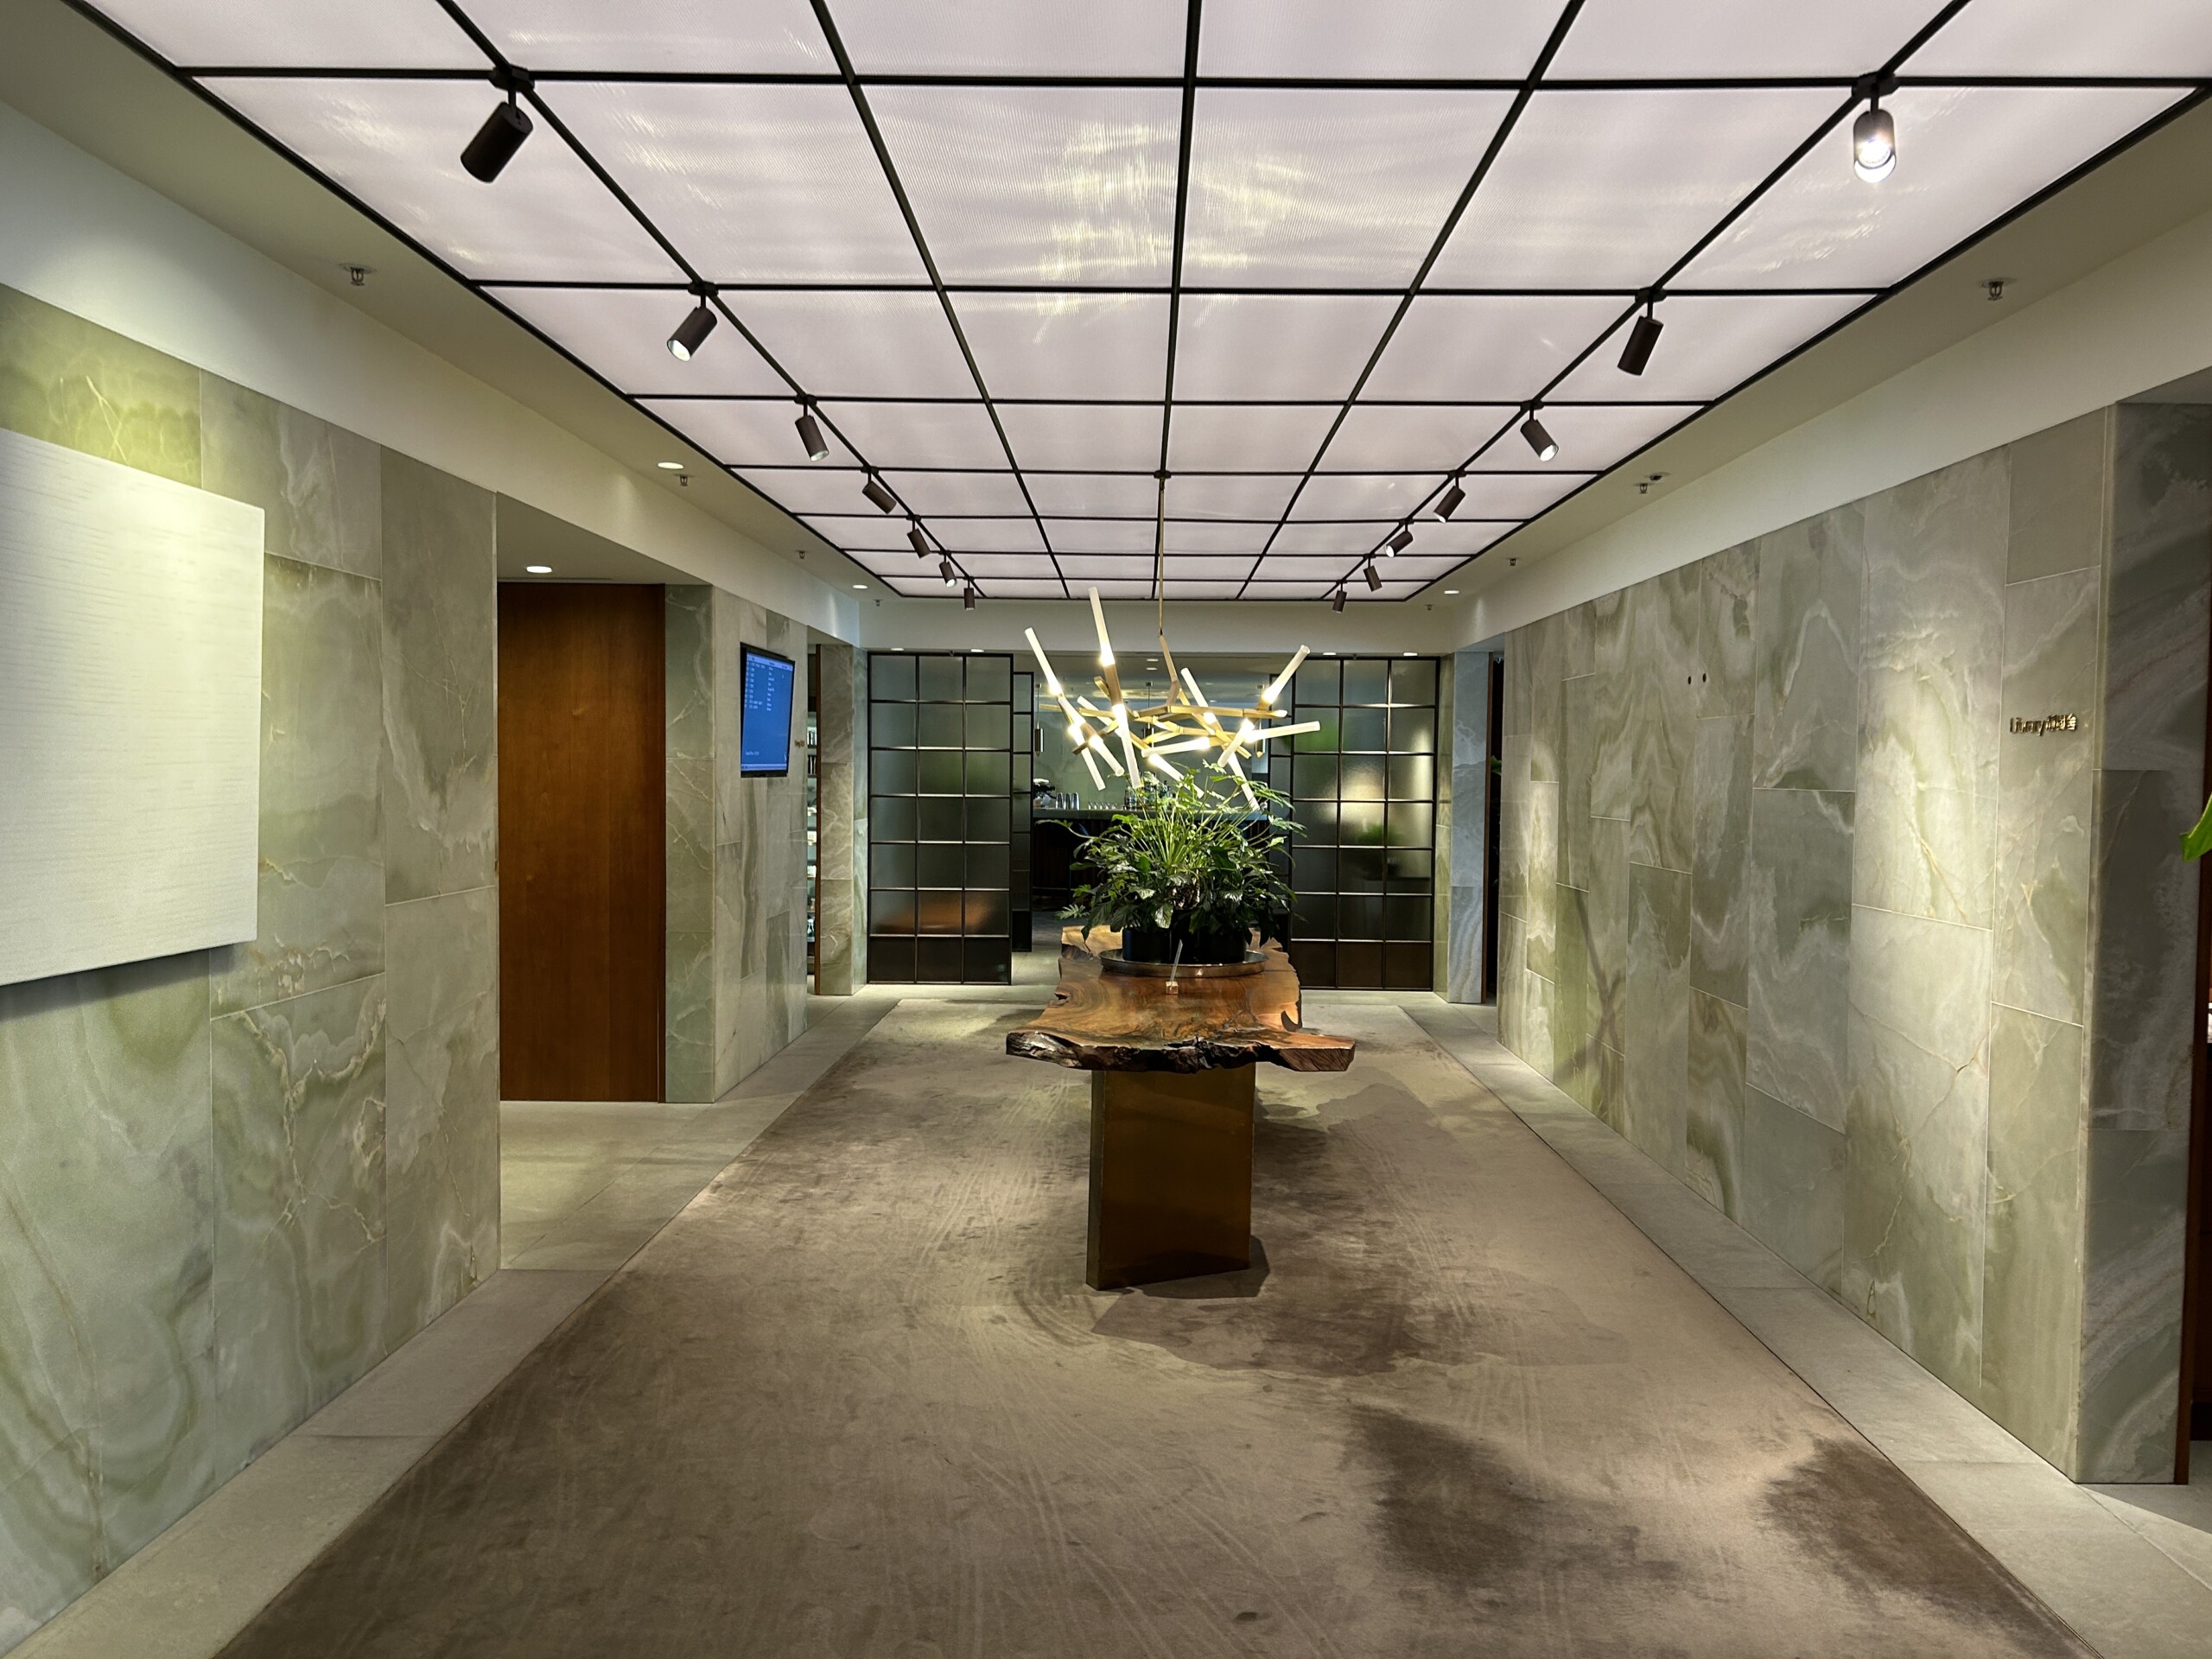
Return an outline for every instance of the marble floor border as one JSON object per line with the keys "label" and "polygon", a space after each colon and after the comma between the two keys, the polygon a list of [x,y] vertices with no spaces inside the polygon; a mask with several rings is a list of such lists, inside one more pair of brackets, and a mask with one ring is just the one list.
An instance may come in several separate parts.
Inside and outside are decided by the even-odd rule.
{"label": "marble floor border", "polygon": [[[2072,1482],[1497,1041],[1494,1010],[1410,995],[1401,1001],[1412,1019],[2019,1580],[2107,1659],[2194,1659],[2212,1650],[2212,1478],[2198,1486],[2080,1487]],[[2212,1446],[2198,1466],[2212,1472]],[[1317,1013],[1332,994],[1313,993]]]}

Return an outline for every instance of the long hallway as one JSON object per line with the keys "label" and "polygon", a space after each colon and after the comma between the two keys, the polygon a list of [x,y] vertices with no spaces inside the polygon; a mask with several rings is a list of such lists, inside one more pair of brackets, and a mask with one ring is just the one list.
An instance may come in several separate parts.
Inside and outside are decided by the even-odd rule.
{"label": "long hallway", "polygon": [[944,1654],[2053,1654],[2087,1651],[2011,1576],[1412,1021],[1382,1000],[1332,998],[1325,1017],[1363,1043],[1359,1073],[1268,1081],[1255,1218],[1265,1262],[1245,1274],[1107,1295],[1082,1286],[1084,1079],[1005,1059],[1001,1033],[1027,1012],[996,1001],[909,1001],[896,1008],[226,1650],[229,1655]]}

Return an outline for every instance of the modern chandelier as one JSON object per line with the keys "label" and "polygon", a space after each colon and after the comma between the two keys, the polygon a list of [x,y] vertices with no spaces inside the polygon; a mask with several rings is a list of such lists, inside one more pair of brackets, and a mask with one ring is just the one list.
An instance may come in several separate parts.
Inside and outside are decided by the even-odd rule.
{"label": "modern chandelier", "polygon": [[1088,590],[1099,644],[1096,688],[1106,700],[1104,708],[1063,686],[1033,627],[1024,633],[1045,677],[1046,689],[1066,718],[1068,736],[1102,792],[1106,785],[1099,764],[1141,787],[1145,766],[1173,781],[1184,774],[1166,756],[1192,753],[1234,779],[1249,807],[1260,805],[1242,763],[1243,754],[1258,752],[1268,740],[1319,730],[1319,721],[1289,723],[1278,704],[1310,649],[1302,645],[1279,674],[1261,691],[1255,707],[1210,702],[1192,671],[1175,664],[1165,634],[1164,501],[1166,474],[1160,474],[1154,579],[1158,645],[1167,677],[1167,694],[1157,702],[1133,702],[1124,692],[1097,588]]}

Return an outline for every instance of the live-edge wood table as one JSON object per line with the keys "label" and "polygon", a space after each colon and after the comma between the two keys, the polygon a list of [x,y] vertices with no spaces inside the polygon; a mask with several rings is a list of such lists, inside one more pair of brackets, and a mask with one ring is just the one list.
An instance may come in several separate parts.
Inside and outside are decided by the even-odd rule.
{"label": "live-edge wood table", "polygon": [[1101,1290],[1241,1269],[1249,1265],[1255,1068],[1261,1061],[1305,1072],[1345,1071],[1354,1056],[1354,1040],[1306,1029],[1300,1023],[1300,983],[1280,944],[1264,944],[1256,961],[1226,968],[1166,968],[1106,960],[1119,942],[1112,933],[1068,929],[1064,931],[1058,988],[1039,1017],[1007,1034],[1007,1052],[1091,1072],[1092,1100],[1087,1282]]}

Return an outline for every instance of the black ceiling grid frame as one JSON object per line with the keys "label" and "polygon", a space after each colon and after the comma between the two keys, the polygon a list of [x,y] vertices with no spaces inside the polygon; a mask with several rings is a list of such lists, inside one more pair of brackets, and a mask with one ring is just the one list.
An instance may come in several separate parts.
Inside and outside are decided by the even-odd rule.
{"label": "black ceiling grid frame", "polygon": [[[810,0],[817,22],[831,51],[886,180],[912,237],[918,253],[994,429],[1065,595],[1073,596],[998,413],[903,183],[892,160],[864,91],[855,71],[825,0]],[[970,580],[969,585],[981,593],[980,585]]]}
{"label": "black ceiling grid frame", "polygon": [[[1165,486],[1167,480],[1173,416],[1176,364],[1183,289],[1184,264],[1199,53],[1203,18],[1203,0],[1189,0],[1179,118],[1179,148],[1173,230],[1160,447],[1156,477],[1160,491],[1155,520],[1162,522],[1164,539]],[[1154,556],[1152,599],[1164,601],[1166,585],[1164,542]]]}
{"label": "black ceiling grid frame", "polygon": [[[2190,89],[2183,98],[1883,289],[1873,289],[1866,302],[1725,391],[1691,410],[1684,418],[1546,506],[1511,531],[1423,584],[1421,593],[1449,581],[1516,533],[1540,521],[1681,431],[1705,414],[1773,373],[2212,96],[2212,86],[2192,78],[2161,79],[2126,83]],[[1735,204],[1653,283],[1650,292],[1676,298],[1696,291],[1668,288],[1668,280],[1691,264],[1808,154],[1834,132],[1862,101],[1856,81],[1849,97],[1750,194]],[[1968,4],[1970,0],[1948,0],[1875,74],[1906,86],[2103,85],[2105,78],[2052,79],[2006,77],[1905,77],[1897,68]],[[1555,375],[1538,394],[1539,404],[1614,335],[1642,304],[1641,297]],[[1468,471],[1515,427],[1511,422],[1468,455],[1458,471]],[[1446,486],[1440,486],[1402,522],[1409,524],[1427,512]],[[1346,570],[1345,582],[1382,548],[1380,541]],[[1573,400],[1545,407],[1587,407],[1589,400]],[[1830,289],[1838,296],[1859,290]]]}
{"label": "black ceiling grid frame", "polygon": [[[1441,256],[1479,187],[1503,149],[1551,61],[1565,41],[1585,0],[1567,0],[1526,77],[1514,86],[1514,99],[1402,296],[1388,324],[1316,450],[1312,461],[1284,505],[1280,521],[1246,574],[1237,596],[1243,598],[1295,507],[1297,501],[1374,372],[1421,288],[1422,282]],[[1356,571],[1365,556],[1351,567]],[[1350,572],[1338,583],[1349,581]]]}
{"label": "black ceiling grid frame", "polygon": [[[1653,447],[2212,95],[2212,79],[2202,64],[2189,60],[2194,73],[2133,75],[2040,73],[2039,74],[1903,74],[1898,67],[1964,8],[1965,0],[1936,8],[1931,19],[1887,67],[1901,87],[2172,89],[2179,96],[2082,162],[1927,260],[1916,270],[1881,285],[1666,288],[1664,276],[1649,289],[1592,285],[1567,287],[1425,286],[1426,277],[1442,258],[1442,245],[1467,211],[1481,181],[1471,179],[1421,269],[1408,283],[1306,285],[1289,276],[1268,283],[1185,282],[1198,92],[1202,87],[1318,92],[1490,92],[1513,94],[1512,108],[1497,133],[1492,134],[1481,165],[1487,169],[1494,161],[1535,91],[1758,91],[1795,89],[1851,92],[1854,95],[1821,125],[1829,136],[1858,103],[1861,79],[1854,74],[1696,76],[1697,75],[1566,76],[1546,79],[1576,9],[1573,5],[1555,23],[1542,54],[1525,73],[1485,77],[1450,76],[1354,77],[1332,73],[1306,76],[1199,74],[1198,49],[1202,31],[1198,4],[1189,4],[1183,29],[1181,74],[860,73],[829,15],[833,0],[811,0],[812,10],[836,60],[836,70],[775,73],[602,70],[589,67],[528,71],[531,81],[547,87],[567,83],[685,84],[842,88],[851,99],[929,281],[749,280],[714,285],[714,304],[762,361],[768,372],[789,389],[788,394],[760,391],[712,395],[714,401],[752,407],[770,402],[811,401],[795,379],[763,346],[738,313],[750,292],[931,292],[936,296],[959,346],[977,397],[897,397],[827,388],[816,394],[857,404],[894,403],[981,405],[997,435],[997,448],[1009,470],[1001,475],[995,462],[974,461],[966,467],[893,464],[893,474],[984,474],[1014,479],[1025,505],[1026,516],[1004,510],[1011,507],[1010,500],[993,504],[997,512],[950,512],[943,518],[981,521],[993,518],[1030,523],[1044,544],[1046,557],[1036,560],[1034,571],[1020,569],[1010,559],[998,565],[1010,573],[1005,579],[1020,580],[1031,593],[1039,590],[1046,568],[1058,574],[1055,583],[1061,595],[1071,593],[1062,553],[1052,546],[1051,525],[1066,520],[1148,522],[1133,511],[1136,493],[1126,481],[1107,486],[1103,481],[1146,476],[1132,465],[1137,456],[1123,452],[1109,457],[1116,465],[1023,467],[1014,455],[998,409],[1028,404],[1150,408],[1157,406],[1161,424],[1159,471],[1165,471],[1173,437],[1175,408],[1312,408],[1334,410],[1335,420],[1313,457],[1300,471],[1290,456],[1259,454],[1273,465],[1211,469],[1194,467],[1179,474],[1195,480],[1294,478],[1298,480],[1277,518],[1258,518],[1236,512],[1234,496],[1216,499],[1230,511],[1202,518],[1171,518],[1171,524],[1271,525],[1256,558],[1243,547],[1205,553],[1210,570],[1244,569],[1243,582],[1218,578],[1222,594],[1278,589],[1311,594],[1321,579],[1309,574],[1325,566],[1323,558],[1351,559],[1347,575],[1370,556],[1342,552],[1343,543],[1325,533],[1302,534],[1296,544],[1286,545],[1291,514],[1307,486],[1318,478],[1440,471],[1389,459],[1389,451],[1372,450],[1371,465],[1325,465],[1326,453],[1356,407],[1465,410],[1479,419],[1479,411],[1496,410],[1502,423],[1454,472],[1476,467],[1517,423],[1522,406],[1497,398],[1361,397],[1376,371],[1381,348],[1371,357],[1352,393],[1344,398],[1179,398],[1175,396],[1180,346],[1189,332],[1179,328],[1184,296],[1293,295],[1304,298],[1389,299],[1395,302],[1383,345],[1399,331],[1415,297],[1600,298],[1620,302],[1626,308],[1583,353],[1545,384],[1537,398],[1555,390],[1616,334],[1622,318],[1637,308],[1637,301],[1658,288],[1669,299],[1816,296],[1838,301],[1864,301],[1715,396],[1592,398],[1568,397],[1546,406],[1560,410],[1656,408],[1682,410],[1681,419],[1600,467],[1485,468],[1481,476],[1543,476],[1558,480],[1565,493],[1533,511],[1469,515],[1454,521],[1503,529],[1499,540],[1548,515],[1605,476],[1630,467]],[[866,89],[877,86],[999,88],[1147,88],[1179,93],[1182,107],[1178,156],[1173,268],[1164,286],[1156,273],[1147,280],[1058,283],[945,280],[925,240],[919,214],[908,199],[883,134],[877,128]],[[322,154],[310,136],[296,131],[289,143],[258,124],[268,119],[272,129],[291,131],[283,118],[264,110],[253,118],[242,112],[246,108],[260,108],[246,100],[235,109],[215,92],[199,84],[199,76],[234,76],[242,80],[437,81],[480,85],[492,77],[474,67],[454,67],[450,60],[434,69],[339,64],[321,66],[225,65],[213,61],[221,53],[179,49],[175,61],[165,58],[95,8],[92,0],[64,1],[267,144],[371,220],[655,422],[673,438],[743,481],[834,550],[844,552],[855,571],[892,591],[905,591],[904,570],[893,571],[887,556],[879,554],[872,537],[861,537],[858,555],[838,548],[832,537],[814,528],[816,518],[846,540],[833,520],[844,516],[874,521],[856,501],[849,515],[838,507],[818,507],[804,513],[784,507],[775,490],[781,485],[772,474],[789,471],[797,478],[804,469],[779,461],[725,461],[715,452],[728,446],[727,438],[704,443],[673,422],[699,424],[671,405],[708,400],[709,394],[626,389],[608,377],[637,378],[634,373],[613,367],[601,373],[577,354],[588,349],[601,353],[582,340],[573,351],[548,330],[572,331],[550,319],[543,327],[510,306],[502,291],[521,296],[531,289],[665,292],[678,299],[690,292],[694,282],[581,280],[465,276],[454,263],[399,228],[381,212],[308,160],[305,154]],[[1150,397],[995,397],[983,381],[953,295],[975,294],[1162,296],[1168,300],[1168,348],[1162,391],[1156,405]],[[698,275],[604,167],[548,105],[537,84],[528,95],[565,148],[685,277]],[[1395,602],[1452,580],[1473,558],[1495,549],[1497,543],[1460,557],[1415,550],[1407,576],[1393,579],[1384,597]],[[1298,525],[1370,525],[1386,537],[1399,525],[1416,521],[1446,485],[1440,482],[1430,486],[1427,500],[1413,512],[1387,520],[1380,512],[1358,512],[1363,503],[1347,503],[1353,516],[1298,519]],[[1769,194],[1789,164],[1767,177],[1669,270],[1669,276],[1685,269],[1752,204]],[[440,7],[495,68],[508,60],[461,10],[461,5],[440,0]],[[1103,489],[1091,499],[1091,493],[1064,486],[1049,499],[1029,486],[1031,478],[1099,476]],[[875,470],[817,405],[816,413],[850,453],[857,467]],[[525,257],[497,263],[528,264],[541,251],[542,238],[514,245]],[[1124,531],[1106,534],[1098,545],[1125,549],[1129,540]],[[1939,232],[1967,215],[1956,211],[1928,227]],[[1084,559],[1116,560],[1131,553],[1084,553]],[[106,0],[126,16],[136,0]],[[1977,12],[1998,9],[2002,0],[1978,0]],[[2156,65],[2161,59],[2137,53],[2136,66]],[[758,441],[740,445],[747,455],[762,453]],[[886,477],[882,483],[903,505],[902,493]],[[2096,136],[2105,137],[2118,124],[2107,121]],[[803,494],[798,499],[828,501],[829,494]],[[1160,51],[1152,60],[1164,70],[1167,54]],[[1214,586],[1214,579],[1193,575],[1188,580]],[[437,236],[436,221],[420,233]],[[878,570],[865,559],[875,558],[886,569]],[[1516,507],[1521,504],[1498,501],[1497,507]],[[381,187],[364,182],[361,190],[378,190]],[[327,163],[344,171],[344,163],[334,159]],[[1820,141],[1820,133],[1795,160]],[[1866,273],[1887,279],[1889,271]],[[1624,273],[1608,273],[1617,284]],[[1541,18],[1531,18],[1532,27],[1541,28]],[[143,26],[155,29],[150,13]]]}

